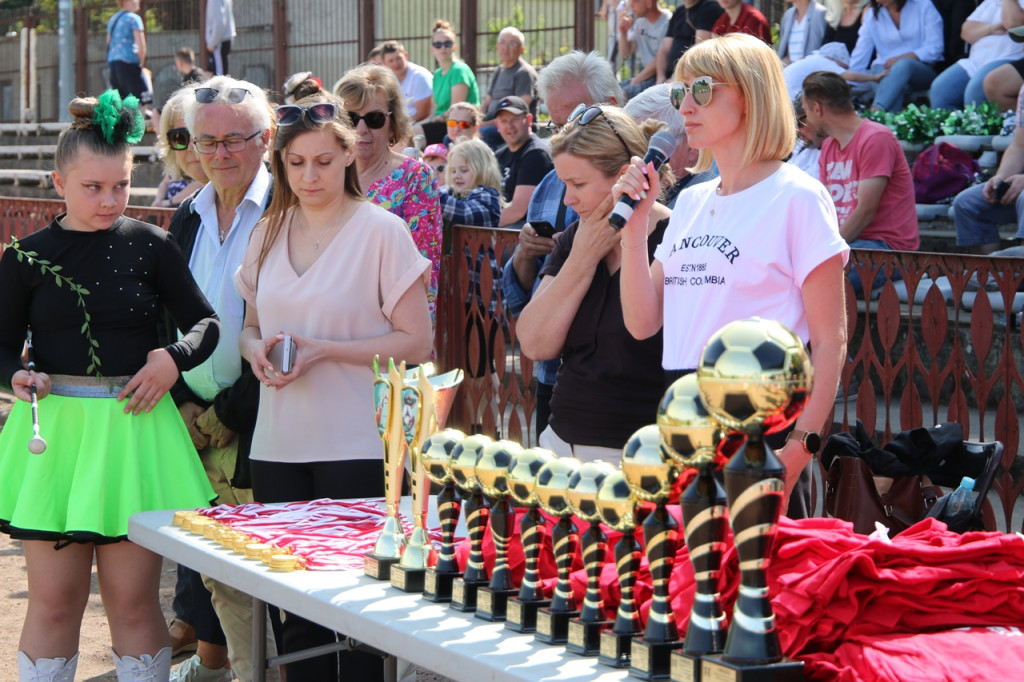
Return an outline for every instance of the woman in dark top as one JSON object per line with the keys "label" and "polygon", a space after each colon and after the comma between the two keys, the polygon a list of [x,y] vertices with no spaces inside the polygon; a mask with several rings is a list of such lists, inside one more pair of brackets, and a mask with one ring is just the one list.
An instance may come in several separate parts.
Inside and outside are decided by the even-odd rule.
{"label": "woman in dark top", "polygon": [[[651,134],[663,124],[648,122],[643,130],[617,106],[579,106],[561,133],[552,138],[551,147],[556,172],[566,185],[565,203],[576,211],[581,219],[556,236],[556,245],[541,273],[541,284],[518,320],[517,331],[523,353],[535,361],[562,357],[551,402],[550,426],[540,435],[540,444],[562,455],[583,459],[616,458],[634,430],[653,422],[664,387],[661,333],[637,342],[625,328],[619,293],[619,269],[622,256],[619,233],[607,223],[614,204],[611,188],[634,156],[643,157]],[[656,203],[648,225],[649,259],[668,222],[669,208]]]}
{"label": "woman in dark top", "polygon": [[[0,529],[23,542],[31,592],[18,655],[20,679],[74,679],[81,619],[89,594],[92,563],[95,553],[101,595],[110,628],[118,679],[168,679],[172,655],[158,597],[161,557],[126,540],[129,516],[136,512],[207,505],[214,495],[185,427],[167,391],[180,374],[207,359],[219,340],[219,322],[193,280],[181,253],[164,230],[122,216],[129,195],[133,145],[145,130],[135,97],[123,104],[116,91],[108,91],[98,101],[77,99],[68,106],[75,120],[58,140],[53,180],[68,209],[43,229],[6,248],[0,262],[0,382],[18,397],[0,437]],[[25,452],[33,428],[29,405],[33,386],[39,397],[39,422],[48,447],[38,456]],[[171,313],[183,334],[181,341],[161,347],[157,339],[164,307]],[[29,332],[39,372],[24,369],[19,358]]]}
{"label": "woman in dark top", "polygon": [[827,25],[822,44],[833,42],[840,42],[846,45],[851,55],[857,42],[864,6],[869,3],[865,0],[834,0],[827,4],[828,10],[826,17]]}

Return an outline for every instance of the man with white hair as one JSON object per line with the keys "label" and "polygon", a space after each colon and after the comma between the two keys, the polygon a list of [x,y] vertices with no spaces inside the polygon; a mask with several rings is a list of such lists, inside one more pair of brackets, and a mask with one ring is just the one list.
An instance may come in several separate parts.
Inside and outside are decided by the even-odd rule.
{"label": "man with white hair", "polygon": [[[540,182],[533,191],[527,210],[527,222],[520,231],[518,247],[502,271],[502,292],[510,313],[517,316],[529,301],[539,281],[538,274],[543,263],[554,247],[554,239],[539,234],[529,221],[543,221],[551,224],[555,232],[559,232],[579,218],[573,209],[564,205],[565,186],[553,169]],[[538,92],[552,120],[548,127],[554,133],[566,124],[571,113],[580,104],[592,105],[602,103],[621,106],[624,96],[608,61],[597,52],[574,51],[555,59],[539,73],[537,84]],[[560,362],[556,359],[534,363],[537,380],[536,432],[538,436],[546,427],[549,414],[549,402]]]}
{"label": "man with white hair", "polygon": [[718,175],[713,168],[697,174],[690,173],[689,167],[696,165],[699,151],[688,146],[684,118],[671,102],[670,89],[666,86],[648,88],[629,101],[624,108],[625,112],[640,125],[649,119],[665,122],[676,141],[676,147],[668,163],[676,177],[676,181],[664,191],[663,201],[670,209],[674,207],[681,191],[687,187],[710,180]]}
{"label": "man with white hair", "polygon": [[536,70],[522,58],[525,48],[525,38],[521,31],[511,25],[500,31],[497,38],[497,50],[501,64],[494,73],[487,93],[481,104],[485,119],[480,125],[480,135],[494,150],[502,144],[502,137],[497,133],[496,120],[498,105],[504,98],[511,96],[519,97],[529,108],[531,114],[536,118],[537,105],[535,100],[537,75]]}
{"label": "man with white hair", "polygon": [[[273,180],[262,161],[270,146],[274,126],[265,92],[255,84],[219,75],[194,90],[194,96],[186,100],[184,116],[195,151],[210,182],[179,206],[168,230],[181,249],[200,288],[221,319],[223,338],[212,356],[197,368],[183,373],[171,391],[220,503],[241,504],[253,501],[248,455],[256,418],[260,386],[247,362],[242,360],[238,347],[244,314],[244,302],[234,287],[233,276],[242,261],[253,229],[269,204]],[[198,574],[187,572],[196,604],[210,597],[217,618],[197,614],[195,626],[199,647],[197,654],[180,666],[171,677],[176,682],[230,681],[232,672],[242,681],[252,680],[252,600],[247,594],[211,579],[197,580]],[[272,633],[268,627],[267,650],[277,652]],[[172,321],[168,320],[167,334],[175,334]],[[266,679],[278,679],[275,668]]]}

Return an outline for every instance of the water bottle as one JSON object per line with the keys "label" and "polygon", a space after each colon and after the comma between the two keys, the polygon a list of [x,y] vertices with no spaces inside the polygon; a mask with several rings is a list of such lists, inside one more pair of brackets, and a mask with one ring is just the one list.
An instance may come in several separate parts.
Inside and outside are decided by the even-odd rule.
{"label": "water bottle", "polygon": [[945,518],[950,519],[961,516],[965,516],[972,512],[974,507],[974,488],[975,482],[973,478],[964,476],[959,487],[951,494],[945,508],[943,515]]}

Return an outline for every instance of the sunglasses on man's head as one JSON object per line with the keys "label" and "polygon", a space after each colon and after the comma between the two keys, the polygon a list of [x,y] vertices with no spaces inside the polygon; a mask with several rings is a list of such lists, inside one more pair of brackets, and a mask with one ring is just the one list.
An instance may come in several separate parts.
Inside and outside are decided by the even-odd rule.
{"label": "sunglasses on man's head", "polygon": [[435,41],[431,43],[435,49],[450,48],[454,46],[454,42],[451,40],[447,40],[443,41]]}
{"label": "sunglasses on man's head", "polygon": [[350,111],[349,114],[353,129],[357,127],[360,121],[365,122],[366,126],[371,129],[380,129],[386,124],[387,118],[391,115],[391,111],[371,111],[364,115],[360,115]]}
{"label": "sunglasses on man's head", "polygon": [[186,150],[190,144],[191,138],[187,128],[175,128],[167,131],[166,136],[168,145],[172,150],[181,151]]}
{"label": "sunglasses on man's head", "polygon": [[453,129],[457,127],[461,129],[468,129],[474,125],[473,122],[465,121],[447,120],[447,126]]}
{"label": "sunglasses on man's head", "polygon": [[304,114],[308,117],[311,122],[319,124],[332,121],[337,117],[338,107],[335,103],[326,102],[304,107],[297,105],[280,105],[275,110],[276,120],[279,126],[288,126],[299,122]]}
{"label": "sunglasses on man's head", "polygon": [[[195,89],[195,97],[198,102],[205,104],[214,102],[222,91],[208,87],[204,87]],[[246,88],[233,88],[228,90],[225,97],[227,101],[233,104],[241,103],[247,95],[251,94]]]}
{"label": "sunglasses on man's head", "polygon": [[670,91],[670,97],[673,107],[677,109],[680,108],[687,93],[691,93],[696,104],[701,107],[706,106],[711,103],[714,85],[728,85],[725,83],[715,82],[711,76],[702,76],[693,80],[692,84],[688,86],[684,83],[672,83]]}
{"label": "sunglasses on man's head", "polygon": [[[580,103],[573,111],[567,119],[567,125],[571,123],[576,122],[579,127],[586,126],[604,113],[603,109],[599,106],[593,105],[588,107],[585,103]],[[632,156],[628,146],[623,139],[610,119],[606,115],[605,120],[612,131],[619,140],[626,152],[628,158]]]}

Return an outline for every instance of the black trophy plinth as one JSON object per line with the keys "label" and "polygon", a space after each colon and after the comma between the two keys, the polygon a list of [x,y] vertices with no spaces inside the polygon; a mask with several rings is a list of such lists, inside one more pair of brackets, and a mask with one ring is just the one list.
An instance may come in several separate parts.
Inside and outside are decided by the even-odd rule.
{"label": "black trophy plinth", "polygon": [[666,508],[666,500],[661,498],[654,510],[644,521],[642,525],[652,580],[652,599],[644,635],[634,639],[631,648],[630,675],[643,680],[664,680],[669,678],[671,665],[670,656],[672,651],[681,647],[669,596],[669,582],[674,563],[678,539],[678,524]]}
{"label": "black trophy plinth", "polygon": [[461,576],[455,556],[455,533],[461,511],[461,501],[456,492],[454,484],[449,481],[445,483],[436,498],[441,531],[441,542],[436,564],[432,567],[428,568],[424,576],[423,597],[429,601],[437,603],[451,602],[454,581]]}
{"label": "black trophy plinth", "polygon": [[722,652],[725,642],[724,614],[718,590],[723,555],[726,550],[727,499],[724,491],[713,476],[710,465],[700,466],[697,478],[685,490],[680,500],[686,541],[695,574],[696,589],[683,649],[672,654],[670,678],[674,682],[701,681],[701,661],[703,656]]}
{"label": "black trophy plinth", "polygon": [[452,589],[451,608],[461,612],[474,612],[477,606],[477,590],[489,583],[483,559],[482,545],[489,518],[489,508],[486,506],[482,492],[478,489],[473,491],[464,503],[467,519],[467,533],[470,544],[470,550],[466,568],[462,577],[455,580]]}
{"label": "black trophy plinth", "polygon": [[475,617],[492,622],[501,622],[506,620],[508,600],[517,595],[518,590],[513,587],[508,559],[508,549],[513,535],[514,511],[507,497],[495,499],[490,512],[489,524],[495,549],[495,560],[489,584],[478,590]]}
{"label": "black trophy plinth", "polygon": [[556,568],[558,577],[550,607],[539,609],[537,616],[537,623],[535,638],[539,641],[550,644],[562,644],[568,641],[568,622],[579,615],[571,587],[569,577],[574,557],[578,551],[579,540],[574,525],[569,517],[562,516],[554,527],[552,537]]}
{"label": "black trophy plinth", "polygon": [[614,550],[620,589],[621,597],[615,620],[611,628],[601,632],[599,646],[599,663],[616,668],[628,668],[631,664],[631,645],[633,638],[640,635],[642,631],[635,599],[635,586],[641,561],[641,547],[632,530],[623,533]]}
{"label": "black trophy plinth", "polygon": [[778,520],[783,504],[785,467],[769,448],[764,445],[758,429],[752,429],[746,442],[729,461],[724,470],[725,490],[729,502],[730,518],[738,556],[741,568],[740,589],[735,605],[733,618],[722,655],[706,655],[701,664],[702,678],[705,682],[721,679],[743,682],[794,681],[803,679],[802,663],[783,658],[767,587],[766,571],[773,549]]}
{"label": "black trophy plinth", "polygon": [[541,550],[547,537],[545,523],[536,506],[530,506],[520,521],[520,527],[525,563],[524,575],[517,596],[509,600],[506,615],[505,628],[519,633],[527,633],[536,631],[537,615],[540,608],[550,607],[551,601],[545,599],[539,580],[538,567]]}
{"label": "black trophy plinth", "polygon": [[375,580],[382,581],[389,581],[391,576],[391,569],[399,563],[401,557],[388,557],[376,556],[372,552],[364,554],[364,574]]}
{"label": "black trophy plinth", "polygon": [[611,627],[612,623],[604,618],[604,608],[600,590],[600,577],[607,549],[606,537],[597,521],[593,521],[581,538],[581,543],[585,573],[587,577],[587,588],[585,593],[583,606],[578,617],[570,621],[568,631],[567,651],[580,655],[595,656],[600,653],[600,638],[601,632]]}
{"label": "black trophy plinth", "polygon": [[408,593],[418,593],[424,591],[425,581],[426,569],[420,568],[408,568],[397,564],[393,564],[390,569],[390,582],[392,587]]}

